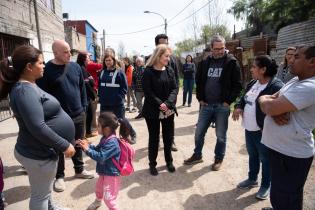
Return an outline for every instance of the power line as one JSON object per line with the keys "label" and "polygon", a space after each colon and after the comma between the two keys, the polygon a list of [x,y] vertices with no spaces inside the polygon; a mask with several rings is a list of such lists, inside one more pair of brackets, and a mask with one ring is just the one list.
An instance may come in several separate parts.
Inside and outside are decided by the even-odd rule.
{"label": "power line", "polygon": [[106,32],[106,35],[118,35],[116,36],[121,35],[125,35],[138,33],[150,30],[161,27],[162,26],[164,27],[164,24],[162,24],[160,25],[158,25],[148,28],[136,31],[123,33],[119,33],[107,34]]}
{"label": "power line", "polygon": [[174,26],[178,24],[183,22],[191,17],[197,13],[202,9],[212,2],[212,0],[209,0],[207,3],[193,13],[187,17],[171,25],[169,25],[169,27]]}
{"label": "power line", "polygon": [[179,12],[168,21],[168,23],[172,21],[174,19],[179,15],[192,4],[195,0],[193,0],[187,5]]}

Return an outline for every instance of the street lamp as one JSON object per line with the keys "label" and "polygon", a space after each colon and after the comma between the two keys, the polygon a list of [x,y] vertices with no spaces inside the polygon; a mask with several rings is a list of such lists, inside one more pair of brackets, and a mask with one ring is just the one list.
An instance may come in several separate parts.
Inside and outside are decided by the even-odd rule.
{"label": "street lamp", "polygon": [[165,34],[167,35],[167,20],[168,19],[164,18],[165,17],[160,14],[155,12],[149,11],[144,11],[144,13],[151,14],[149,13],[158,15],[163,19],[164,25]]}

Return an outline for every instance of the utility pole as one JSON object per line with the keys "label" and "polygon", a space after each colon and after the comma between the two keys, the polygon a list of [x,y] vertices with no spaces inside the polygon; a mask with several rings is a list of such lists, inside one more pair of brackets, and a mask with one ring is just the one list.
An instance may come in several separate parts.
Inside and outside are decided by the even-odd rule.
{"label": "utility pole", "polygon": [[103,51],[103,55],[105,55],[105,45],[106,47],[105,42],[105,29],[103,29],[103,40],[102,45]]}
{"label": "utility pole", "polygon": [[165,23],[164,21],[165,29],[165,35],[167,35],[167,19],[165,17]]}
{"label": "utility pole", "polygon": [[35,0],[33,0],[34,6],[34,11],[35,17],[36,27],[38,40],[39,50],[43,51],[42,50],[42,46],[41,39],[40,28],[38,16],[37,3],[37,1]]}

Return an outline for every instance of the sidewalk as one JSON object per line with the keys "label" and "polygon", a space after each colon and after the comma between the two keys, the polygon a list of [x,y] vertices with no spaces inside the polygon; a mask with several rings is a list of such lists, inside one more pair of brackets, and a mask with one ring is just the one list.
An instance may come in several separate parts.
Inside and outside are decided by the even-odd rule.
{"label": "sidewalk", "polygon": [[[194,95],[192,107],[178,107],[179,116],[175,119],[175,141],[179,150],[173,153],[174,163],[177,170],[174,174],[167,172],[162,147],[159,152],[158,163],[159,176],[154,177],[149,175],[147,155],[148,134],[144,119],[133,120],[137,113],[126,113],[137,132],[137,142],[134,146],[136,151],[135,172],[131,177],[122,177],[122,185],[118,200],[121,210],[166,210],[239,210],[244,209],[255,210],[270,206],[269,200],[265,201],[259,201],[254,198],[258,188],[247,190],[236,189],[236,185],[247,177],[248,167],[248,158],[245,146],[244,131],[239,122],[233,122],[231,118],[229,123],[227,151],[222,170],[215,172],[209,168],[212,163],[215,140],[214,129],[209,127],[203,151],[204,162],[193,166],[183,166],[183,160],[191,156],[194,146],[194,134],[198,113],[199,106]],[[14,157],[13,152],[18,130],[17,123],[13,118],[0,123],[0,154],[5,166],[5,187],[4,191],[6,199],[9,205],[5,210],[28,210],[30,190],[27,176],[20,171],[20,166]],[[94,187],[96,179],[89,180],[73,179],[74,171],[71,159],[66,159],[66,181],[67,189],[61,193],[53,193],[54,201],[73,210],[84,210],[94,199]],[[315,168],[314,163],[305,186],[304,205],[304,210],[315,210]],[[85,156],[84,159],[87,170],[95,172],[95,162]],[[181,104],[181,90],[179,94],[178,104]],[[98,209],[103,210],[107,209],[104,204]],[[99,137],[91,140],[97,143]]]}

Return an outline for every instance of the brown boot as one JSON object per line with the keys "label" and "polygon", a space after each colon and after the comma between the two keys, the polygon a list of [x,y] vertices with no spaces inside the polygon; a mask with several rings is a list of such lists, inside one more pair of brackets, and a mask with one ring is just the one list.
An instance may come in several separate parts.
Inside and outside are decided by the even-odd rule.
{"label": "brown boot", "polygon": [[213,171],[219,171],[222,165],[223,160],[215,159],[215,160],[211,167]]}

